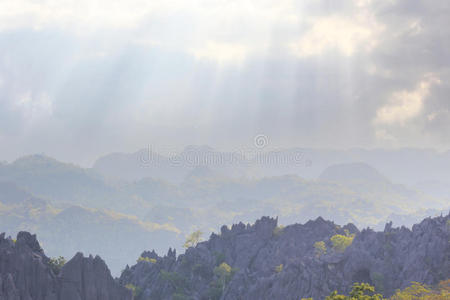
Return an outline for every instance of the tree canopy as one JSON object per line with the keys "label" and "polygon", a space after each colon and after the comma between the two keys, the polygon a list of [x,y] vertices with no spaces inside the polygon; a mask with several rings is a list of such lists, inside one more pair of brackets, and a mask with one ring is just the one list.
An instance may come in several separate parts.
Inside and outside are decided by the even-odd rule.
{"label": "tree canopy", "polygon": [[194,247],[198,244],[197,243],[201,241],[201,237],[203,233],[199,230],[198,230],[196,231],[195,231],[188,236],[183,246],[186,248],[193,247]]}

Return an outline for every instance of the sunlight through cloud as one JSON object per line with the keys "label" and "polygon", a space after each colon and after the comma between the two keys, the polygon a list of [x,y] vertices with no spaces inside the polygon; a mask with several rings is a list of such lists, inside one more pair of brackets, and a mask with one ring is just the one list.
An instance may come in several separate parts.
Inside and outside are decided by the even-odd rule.
{"label": "sunlight through cloud", "polygon": [[426,78],[418,84],[418,86],[412,91],[405,90],[394,92],[391,97],[388,104],[378,109],[376,114],[375,123],[380,124],[399,124],[404,125],[409,120],[419,115],[424,107],[424,102],[430,93],[431,85],[440,83],[440,79],[434,75],[430,74],[425,76]]}
{"label": "sunlight through cloud", "polygon": [[291,43],[291,48],[295,54],[301,57],[320,55],[327,51],[338,51],[347,56],[351,56],[358,50],[370,51],[378,42],[377,37],[381,30],[381,26],[375,23],[370,23],[366,24],[362,22],[348,18],[336,16],[331,16],[310,20],[311,24],[311,29],[304,34],[297,43]]}

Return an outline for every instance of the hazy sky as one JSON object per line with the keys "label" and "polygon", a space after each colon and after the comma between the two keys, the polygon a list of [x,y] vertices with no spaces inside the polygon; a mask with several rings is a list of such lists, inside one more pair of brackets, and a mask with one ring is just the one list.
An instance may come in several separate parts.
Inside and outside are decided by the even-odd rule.
{"label": "hazy sky", "polygon": [[251,144],[255,135],[265,133],[277,147],[303,146],[320,147],[430,147],[450,149],[450,0],[405,0],[355,0],[351,1],[319,0],[202,0],[0,0],[0,160],[11,160],[26,153],[42,153],[89,166],[98,155],[114,151],[134,151],[149,145],[178,148],[188,144],[204,144],[227,149]]}

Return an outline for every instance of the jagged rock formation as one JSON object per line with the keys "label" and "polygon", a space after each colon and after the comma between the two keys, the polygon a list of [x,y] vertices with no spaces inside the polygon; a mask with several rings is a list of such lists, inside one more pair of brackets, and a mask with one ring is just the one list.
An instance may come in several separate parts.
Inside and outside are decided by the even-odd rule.
{"label": "jagged rock formation", "polygon": [[[131,268],[127,266],[118,282],[113,279],[104,261],[99,257],[85,257],[79,252],[56,273],[35,237],[27,232],[20,232],[15,241],[0,234],[0,300],[132,300],[131,291],[123,286],[130,284],[136,295],[135,300],[154,299],[295,299],[310,297],[322,299],[334,290],[347,294],[354,282],[369,282],[387,297],[397,289],[407,287],[412,281],[433,284],[450,277],[450,216],[429,218],[416,225],[410,230],[406,228],[392,228],[392,224],[387,224],[383,232],[376,232],[370,229],[358,230],[352,223],[342,227],[321,218],[302,224],[295,224],[284,228],[277,226],[277,219],[264,217],[252,225],[236,224],[230,228],[223,226],[219,235],[213,233],[209,240],[187,249],[186,253],[177,257],[175,250],[170,249],[166,256],[160,257],[153,251],[144,252],[136,265]],[[344,250],[340,249],[335,242],[336,234],[349,240],[354,236],[353,243]]]}
{"label": "jagged rock formation", "polygon": [[[387,296],[391,296],[395,289],[407,287],[411,281],[433,284],[450,277],[450,215],[444,217],[428,218],[410,230],[406,228],[392,228],[392,224],[387,224],[383,232],[375,232],[369,228],[360,232],[352,223],[342,227],[320,218],[302,225],[296,224],[283,228],[277,227],[277,219],[264,217],[252,225],[236,224],[230,229],[222,227],[220,235],[212,234],[208,241],[200,243],[194,248],[187,249],[186,253],[177,257],[174,251],[170,250],[167,256],[160,257],[154,252],[144,252],[140,261],[131,268],[127,266],[120,279],[121,284],[134,284],[137,288],[137,299],[297,299],[309,297],[316,299],[322,299],[334,290],[347,293],[353,282],[367,282],[376,286],[377,290]],[[353,243],[342,252],[337,250],[329,239],[337,234],[348,237],[355,233]],[[323,240],[326,251],[318,251],[314,244]],[[224,261],[227,265],[220,266]]]}
{"label": "jagged rock formation", "polygon": [[5,234],[0,234],[0,300],[132,300],[131,292],[114,281],[106,264],[100,257],[84,257],[80,252],[71,260],[65,264],[56,275],[50,265],[50,260],[44,253],[35,236],[27,232],[19,232],[16,242],[10,238],[5,238]]}

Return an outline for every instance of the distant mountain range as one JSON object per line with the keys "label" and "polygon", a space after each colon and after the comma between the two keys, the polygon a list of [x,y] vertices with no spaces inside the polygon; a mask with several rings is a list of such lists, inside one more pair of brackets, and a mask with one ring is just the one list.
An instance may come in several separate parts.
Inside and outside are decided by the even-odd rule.
{"label": "distant mountain range", "polygon": [[[301,222],[321,216],[339,223],[351,222],[361,227],[369,226],[380,229],[387,220],[392,220],[397,225],[410,225],[425,217],[438,215],[449,208],[448,198],[428,194],[400,184],[394,184],[386,174],[365,163],[359,162],[337,164],[325,167],[314,179],[303,178],[298,175],[264,176],[263,170],[257,177],[238,177],[227,172],[227,168],[234,169],[236,162],[232,160],[226,169],[216,164],[188,166],[177,180],[171,181],[157,176],[157,169],[154,177],[128,180],[102,174],[97,168],[85,169],[41,155],[32,155],[10,163],[0,164],[0,230],[13,234],[23,230],[37,232],[50,255],[68,256],[78,250],[102,255],[115,275],[143,249],[151,247],[160,252],[169,247],[181,250],[185,237],[190,233],[199,229],[207,233],[216,231],[221,224],[231,224],[239,222],[253,222],[262,215],[278,216],[281,224]],[[196,157],[198,148],[192,147],[185,150],[185,157],[189,154]],[[248,170],[254,168],[248,165],[238,166],[237,170]],[[202,154],[212,149],[201,147]],[[117,239],[124,242],[116,246]]]}
{"label": "distant mountain range", "polygon": [[116,153],[103,156],[94,163],[93,169],[108,177],[130,180],[135,180],[147,177],[158,177],[174,183],[184,179],[189,170],[198,166],[206,166],[213,170],[217,170],[229,177],[267,177],[294,174],[304,178],[313,179],[317,178],[325,168],[333,165],[360,162],[370,165],[395,182],[403,184],[412,185],[430,181],[441,182],[448,185],[450,176],[450,151],[443,152],[427,149],[404,148],[395,150],[377,149],[368,150],[355,148],[346,150],[316,149],[308,148],[276,149],[261,150],[257,148],[239,149],[234,152],[222,152],[207,146],[188,146],[182,152],[168,156],[161,155],[149,149],[143,149],[134,153]]}

